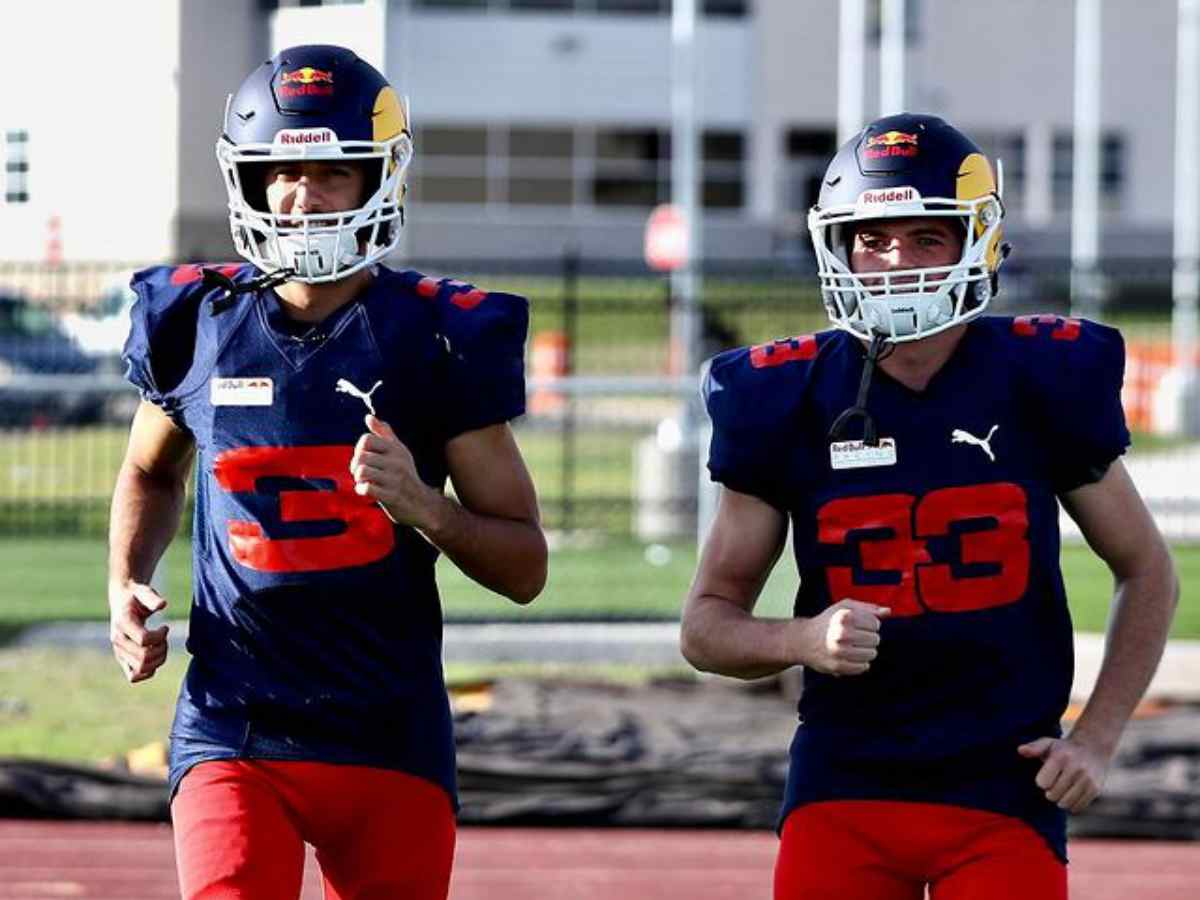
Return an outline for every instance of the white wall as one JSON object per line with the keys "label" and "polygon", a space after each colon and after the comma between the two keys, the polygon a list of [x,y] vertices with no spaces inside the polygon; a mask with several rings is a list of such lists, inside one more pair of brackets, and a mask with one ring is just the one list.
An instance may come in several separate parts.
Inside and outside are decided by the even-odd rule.
{"label": "white wall", "polygon": [[65,260],[155,259],[170,254],[178,153],[176,118],[179,91],[175,79],[179,48],[179,0],[111,0],[102,4],[43,0],[26,4],[9,21],[20,21],[19,33],[6,35],[3,60],[8,77],[0,98],[0,130],[17,128],[29,131],[29,204],[0,204],[0,259],[25,260],[44,258],[48,219],[59,216]]}
{"label": "white wall", "polygon": [[387,0],[366,0],[362,5],[281,8],[272,15],[271,28],[271,55],[289,47],[305,44],[331,44],[346,47],[380,70],[385,65],[384,54],[386,44],[384,30]]}

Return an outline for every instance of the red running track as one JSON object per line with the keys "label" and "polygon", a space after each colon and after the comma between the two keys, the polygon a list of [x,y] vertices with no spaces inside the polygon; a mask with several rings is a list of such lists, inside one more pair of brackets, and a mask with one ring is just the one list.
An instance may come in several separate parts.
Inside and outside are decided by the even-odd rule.
{"label": "red running track", "polygon": [[[457,900],[643,900],[681,896],[693,900],[769,900],[776,838],[765,832],[620,829],[561,829],[463,828],[460,833],[451,897]],[[30,900],[53,898],[94,898],[98,900],[156,900],[177,897],[170,829],[165,825],[0,820],[0,898]],[[1195,900],[1200,879],[1200,843],[1081,841],[1072,842],[1071,898],[1077,900]],[[320,900],[321,890],[310,858],[302,900]]]}

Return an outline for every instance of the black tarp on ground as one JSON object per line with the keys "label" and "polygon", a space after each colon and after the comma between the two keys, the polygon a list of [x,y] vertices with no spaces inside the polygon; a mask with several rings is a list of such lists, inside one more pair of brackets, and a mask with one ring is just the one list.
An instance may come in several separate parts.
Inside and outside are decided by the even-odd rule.
{"label": "black tarp on ground", "polygon": [[[773,828],[787,766],[786,750],[794,724],[794,704],[775,688],[718,682],[685,682],[633,687],[562,682],[501,681],[463,703],[456,714],[463,824],[611,825]],[[1075,835],[1200,839],[1200,708],[1178,707],[1130,724],[1103,796],[1085,814],[1071,819]],[[0,761],[0,816],[164,820],[168,817],[164,782],[84,767],[9,759]]]}

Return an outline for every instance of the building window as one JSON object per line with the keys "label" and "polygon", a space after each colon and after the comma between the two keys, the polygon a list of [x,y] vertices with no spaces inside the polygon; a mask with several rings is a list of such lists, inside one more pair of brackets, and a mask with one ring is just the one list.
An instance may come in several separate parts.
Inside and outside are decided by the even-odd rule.
{"label": "building window", "polygon": [[991,133],[972,131],[971,137],[993,166],[993,172],[999,180],[1001,173],[997,164],[1002,164],[1002,186],[998,181],[997,188],[1002,187],[1002,198],[1008,216],[1023,211],[1024,207],[1027,173],[1025,135],[1020,132]]}
{"label": "building window", "polygon": [[[586,14],[640,15],[671,15],[672,0],[412,0],[417,9],[444,10],[488,10],[500,12],[512,11],[553,12],[576,12]],[[697,7],[704,15],[729,18],[744,18],[749,14],[750,0],[699,0]],[[306,4],[310,0],[275,0],[279,4],[287,5]]]}
{"label": "building window", "polygon": [[595,162],[591,194],[593,203],[598,206],[634,206],[651,207],[668,199],[670,194],[669,175],[669,148],[666,132],[654,129],[599,129],[595,136]]}
{"label": "building window", "polygon": [[745,184],[743,167],[745,155],[744,137],[739,131],[712,131],[704,133],[702,141],[703,173],[702,197],[704,208],[738,209],[744,205]]}
{"label": "building window", "polygon": [[543,128],[516,126],[507,130],[507,202],[512,205],[551,206],[572,206],[575,200],[574,164],[576,138],[571,128]]}
{"label": "building window", "polygon": [[658,14],[670,11],[670,0],[594,0],[595,11],[599,13],[632,14]]}
{"label": "building window", "polygon": [[738,18],[747,16],[749,12],[749,0],[704,0],[702,7],[704,14],[715,17],[723,17]]}
{"label": "building window", "polygon": [[513,10],[544,11],[569,11],[575,9],[577,0],[509,0],[509,8]]}
{"label": "building window", "polygon": [[365,0],[260,0],[262,6],[268,10],[291,7],[312,7],[346,5],[361,5]]}
{"label": "building window", "polygon": [[[920,39],[921,5],[921,0],[907,0],[905,7],[905,44],[911,47],[917,45]],[[869,42],[877,46],[881,43],[882,36],[883,14],[883,4],[886,0],[868,0],[866,11],[867,16],[866,27]]]}
{"label": "building window", "polygon": [[[504,204],[514,207],[651,207],[670,199],[670,141],[667,129],[603,128],[496,124],[492,126],[422,126],[416,134],[417,154],[411,182],[415,201],[435,204]],[[708,208],[740,209],[745,203],[745,139],[738,131],[709,131],[703,135],[703,202]]]}
{"label": "building window", "polygon": [[414,141],[417,153],[414,165],[413,196],[416,201],[438,204],[484,204],[488,200],[487,184],[489,153],[489,136],[486,127],[447,126],[418,128]]}
{"label": "building window", "polygon": [[[1127,161],[1124,136],[1107,131],[1101,135],[1100,161],[1100,203],[1102,211],[1113,212],[1121,208],[1126,179]],[[1055,134],[1053,142],[1053,182],[1054,208],[1062,210],[1071,208],[1073,185],[1073,135],[1069,132],[1060,132]]]}
{"label": "building window", "polygon": [[9,130],[5,132],[4,155],[4,192],[5,202],[10,204],[29,203],[28,175],[29,169],[28,151],[29,133],[24,130]]}
{"label": "building window", "polygon": [[783,136],[785,163],[783,174],[782,194],[784,207],[791,211],[805,213],[817,202],[824,174],[837,148],[836,133],[832,128],[792,127]]}

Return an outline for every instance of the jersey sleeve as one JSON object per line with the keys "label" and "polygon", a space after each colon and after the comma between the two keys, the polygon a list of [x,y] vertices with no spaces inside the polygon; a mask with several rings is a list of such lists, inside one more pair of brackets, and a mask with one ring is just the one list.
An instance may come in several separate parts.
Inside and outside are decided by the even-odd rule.
{"label": "jersey sleeve", "polygon": [[786,486],[781,468],[780,443],[787,441],[787,430],[798,414],[796,406],[802,394],[806,367],[800,361],[776,366],[763,347],[744,347],[722,353],[712,360],[702,384],[702,396],[713,427],[708,462],[711,479],[735,491],[752,495],[780,509],[786,508]]}
{"label": "jersey sleeve", "polygon": [[159,406],[170,412],[175,402],[174,392],[185,376],[193,359],[197,316],[200,299],[195,291],[183,290],[177,269],[159,266],[140,271],[133,276],[130,285],[136,296],[131,312],[130,330],[122,354],[126,378],[139,389],[142,398]]}
{"label": "jersey sleeve", "polygon": [[446,343],[447,359],[442,418],[447,439],[468,431],[511,420],[524,414],[526,397],[524,358],[529,319],[529,303],[523,296],[500,292],[487,292],[463,283],[450,281],[442,283],[438,298],[440,332]]}
{"label": "jersey sleeve", "polygon": [[1054,490],[1060,494],[1100,479],[1114,460],[1123,454],[1131,443],[1121,399],[1125,359],[1124,343],[1119,330],[1083,319],[1056,319],[1051,327],[1034,319],[1015,319],[1013,327],[1018,340],[1033,342],[1030,370],[1036,380],[1031,388],[1041,405],[1041,420],[1047,436],[1047,450]]}
{"label": "jersey sleeve", "polygon": [[[214,289],[204,281],[204,268],[213,268],[230,279],[244,279],[254,276],[254,267],[241,264],[219,264],[208,266],[190,264],[179,266],[158,266],[136,272],[129,283],[136,297],[130,313],[130,329],[122,353],[126,378],[139,389],[142,398],[161,407],[179,424],[183,424],[179,413],[181,397],[180,388],[191,371],[206,355],[198,351],[205,298],[213,295]],[[210,327],[205,333],[211,343]]]}

